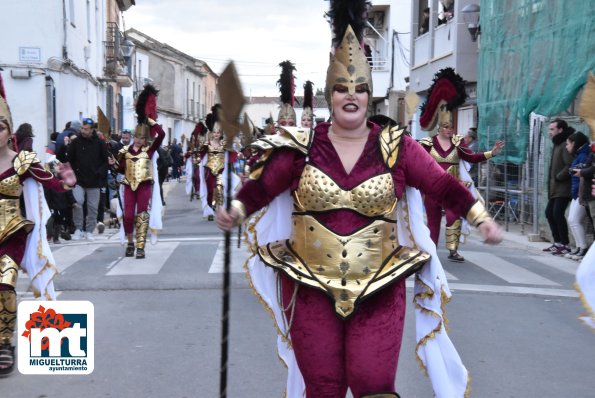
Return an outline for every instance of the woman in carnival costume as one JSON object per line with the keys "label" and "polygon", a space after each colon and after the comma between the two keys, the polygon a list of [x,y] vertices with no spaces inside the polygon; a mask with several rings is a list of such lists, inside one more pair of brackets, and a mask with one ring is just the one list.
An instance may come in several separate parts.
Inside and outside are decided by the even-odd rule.
{"label": "woman in carnival costume", "polygon": [[303,109],[301,117],[301,127],[306,128],[313,128],[313,119],[314,118],[313,109],[314,96],[313,95],[313,83],[308,80],[304,85],[304,90]]}
{"label": "woman in carnival costume", "polygon": [[444,172],[419,144],[397,127],[382,128],[366,119],[372,88],[371,71],[362,48],[362,34],[367,14],[367,2],[334,1],[330,13],[333,22],[335,39],[326,81],[326,97],[331,107],[332,123],[319,123],[315,129],[283,128],[277,136],[266,137],[252,144],[264,152],[252,169],[251,178],[238,193],[229,213],[219,208],[217,222],[226,231],[268,204],[268,209],[248,225],[257,254],[247,263],[251,282],[263,302],[274,315],[279,332],[278,351],[288,368],[287,397],[344,397],[349,387],[354,397],[398,397],[394,385],[403,330],[405,310],[405,278],[415,272],[415,297],[417,336],[416,355],[430,376],[436,396],[440,398],[463,397],[468,389],[468,374],[446,333],[442,307],[450,296],[445,276],[424,223],[420,192],[442,200],[443,204],[479,228],[486,242],[495,244],[501,240],[501,230],[491,219],[482,204],[451,176]]}
{"label": "woman in carnival costume", "polygon": [[[139,96],[136,106],[137,120],[138,124],[135,130],[132,144],[121,149],[118,154],[117,163],[110,157],[110,162],[115,169],[124,175],[120,189],[123,199],[123,231],[127,241],[125,257],[134,257],[136,249],[136,259],[145,259],[145,244],[149,228],[155,236],[157,230],[161,230],[161,222],[162,202],[159,187],[157,167],[157,151],[164,139],[165,133],[160,125],[156,123],[157,115],[157,108],[156,99],[158,92],[152,85],[147,85]],[[134,230],[136,234],[136,246],[133,237]],[[151,144],[149,140],[150,136],[153,140]]]}
{"label": "woman in carnival costume", "polygon": [[[469,168],[468,163],[480,163],[498,155],[504,146],[504,142],[498,140],[491,151],[485,152],[474,152],[468,148],[462,136],[456,135],[452,112],[459,106],[463,104],[467,98],[463,79],[451,68],[444,68],[435,75],[433,83],[429,89],[427,102],[423,105],[420,117],[420,125],[423,130],[433,130],[438,124],[438,135],[421,139],[420,143],[444,170],[468,187],[476,199],[481,199],[468,172]],[[463,262],[465,258],[457,252],[462,233],[468,234],[468,227],[459,215],[449,209],[445,209],[446,217],[446,247],[449,251],[448,260],[455,262]],[[434,243],[438,244],[443,207],[440,199],[427,196],[424,200],[430,234]]]}
{"label": "woman in carnival costume", "polygon": [[[216,209],[224,203],[225,193],[226,178],[228,172],[233,172],[233,170],[229,170],[229,164],[235,162],[237,156],[237,152],[226,152],[222,134],[221,127],[218,121],[218,113],[221,105],[217,104],[212,108],[212,112],[206,118],[206,123],[208,130],[206,141],[202,146],[198,153],[200,160],[200,194],[203,211],[203,217],[212,222]],[[240,183],[239,177],[234,173],[232,176],[232,186],[235,187]]]}
{"label": "woman in carnival costume", "polygon": [[[61,168],[62,180],[55,177],[42,166],[35,153],[26,150],[18,151],[14,143],[15,139],[12,135],[13,126],[0,75],[0,375],[5,375],[13,371],[15,360],[12,340],[16,323],[17,302],[15,289],[19,267],[26,271],[31,280],[34,296],[53,301],[56,297],[52,280],[58,273],[46,236],[46,224],[50,214],[43,193],[43,187],[62,192],[69,190],[77,183],[72,169],[65,167]],[[22,216],[20,201],[21,193],[24,197],[26,218]]]}
{"label": "woman in carnival costume", "polygon": [[189,200],[193,200],[193,195],[197,198],[199,198],[200,184],[200,178],[199,167],[201,159],[200,160],[199,152],[203,145],[203,140],[205,139],[207,128],[202,122],[198,122],[195,127],[188,142],[188,147],[185,156],[186,160],[186,164],[185,168],[187,177],[185,189],[187,194],[191,196]]}

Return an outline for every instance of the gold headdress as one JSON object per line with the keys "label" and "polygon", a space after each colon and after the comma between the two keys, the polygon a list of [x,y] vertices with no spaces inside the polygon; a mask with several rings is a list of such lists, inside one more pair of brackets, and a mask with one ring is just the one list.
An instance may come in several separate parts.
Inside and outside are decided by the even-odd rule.
{"label": "gold headdress", "polygon": [[158,91],[155,87],[150,84],[147,84],[139,95],[135,108],[137,116],[137,126],[134,133],[134,138],[144,138],[148,140],[150,136],[149,132],[150,129],[147,123],[147,118],[150,118],[156,121],[157,119],[157,102],[156,102]]}
{"label": "gold headdress", "polygon": [[435,75],[433,82],[428,91],[427,101],[421,106],[420,125],[422,129],[428,131],[434,129],[437,123],[441,127],[454,126],[452,111],[465,102],[467,96],[463,79],[451,68],[444,68]]}
{"label": "gold headdress", "polygon": [[7,124],[10,134],[14,133],[13,132],[13,127],[11,114],[10,109],[7,103],[6,98],[6,94],[4,88],[1,72],[0,74],[0,122]]}
{"label": "gold headdress", "polygon": [[327,69],[325,96],[330,107],[332,91],[336,84],[340,84],[347,87],[350,94],[354,94],[356,86],[367,83],[371,99],[372,87],[372,79],[371,70],[363,48],[363,30],[367,21],[367,8],[371,4],[367,1],[346,1],[336,0],[331,2],[331,8],[327,15],[331,21],[334,36],[333,43],[334,51],[331,52],[328,70]]}
{"label": "gold headdress", "polygon": [[307,117],[312,123],[314,114],[313,113],[313,83],[308,80],[304,85],[304,92],[303,105],[302,118]]}
{"label": "gold headdress", "polygon": [[293,63],[287,60],[280,63],[279,65],[282,69],[280,79],[276,82],[280,90],[280,97],[282,104],[279,113],[277,122],[281,124],[282,120],[293,124],[284,124],[290,126],[291,125],[295,126],[296,118],[296,114],[294,108],[294,78],[293,73],[296,69]]}

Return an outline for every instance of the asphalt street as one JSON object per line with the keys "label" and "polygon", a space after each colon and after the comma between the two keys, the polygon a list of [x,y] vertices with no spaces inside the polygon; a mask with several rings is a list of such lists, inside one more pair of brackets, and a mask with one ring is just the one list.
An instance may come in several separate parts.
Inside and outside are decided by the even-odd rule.
{"label": "asphalt street", "polygon": [[[218,397],[219,379],[222,265],[222,235],[213,223],[202,219],[199,204],[185,196],[183,183],[169,182],[164,227],[159,243],[147,246],[147,259],[126,259],[115,230],[108,230],[94,242],[69,242],[52,246],[61,274],[55,281],[60,300],[90,300],[95,306],[95,371],[87,376],[25,376],[16,371],[11,376],[0,379],[0,398],[142,397],[153,398]],[[484,246],[477,237],[473,237],[460,249],[467,261],[461,264],[447,262],[445,249],[439,250],[454,297],[448,306],[449,334],[471,374],[472,386],[471,397],[552,397],[591,398],[595,396],[595,335],[578,321],[582,308],[573,287],[576,262],[542,253],[539,249],[522,244],[522,237],[507,240],[498,247]],[[243,264],[248,253],[244,244],[240,250],[234,248],[232,267],[231,323],[228,397],[283,397],[286,371],[276,354],[276,335],[270,318],[250,289],[243,271]],[[433,397],[430,381],[420,369],[415,358],[414,306],[408,306],[396,388],[403,398]],[[21,300],[32,300],[24,274],[17,286]],[[408,304],[412,301],[412,283],[408,281]]]}

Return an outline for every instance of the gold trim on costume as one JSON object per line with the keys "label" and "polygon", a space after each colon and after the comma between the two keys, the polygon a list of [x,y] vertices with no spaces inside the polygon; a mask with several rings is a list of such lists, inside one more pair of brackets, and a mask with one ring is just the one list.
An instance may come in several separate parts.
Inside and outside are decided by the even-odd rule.
{"label": "gold trim on costume", "polygon": [[149,224],[149,213],[145,211],[140,213],[136,215],[135,221],[136,237],[136,249],[144,249],[145,247],[146,240]]}
{"label": "gold trim on costume", "polygon": [[[361,300],[398,279],[405,277],[418,270],[429,260],[430,256],[418,250],[400,246],[396,236],[396,223],[392,221],[376,220],[353,234],[345,236],[338,235],[327,229],[312,216],[294,214],[292,237],[286,241],[278,241],[259,248],[259,255],[266,264],[283,271],[294,280],[323,291],[334,299],[336,313],[344,318],[351,315]],[[371,250],[371,248],[380,248],[380,250]]]}
{"label": "gold trim on costume", "polygon": [[235,209],[239,214],[239,218],[237,221],[238,225],[242,223],[246,217],[246,210],[245,205],[240,201],[235,199],[231,201],[231,208]]}
{"label": "gold trim on costume", "polygon": [[485,154],[484,155],[486,159],[490,159],[494,157],[493,152],[494,151],[488,151],[483,153]]}
{"label": "gold trim on costume", "polygon": [[388,216],[392,214],[397,200],[394,193],[394,186],[392,175],[388,172],[369,178],[350,190],[344,190],[325,173],[311,164],[307,164],[302,172],[297,189],[294,193],[294,202],[298,211],[312,211],[319,212],[331,210],[349,209],[370,217],[383,216]]}
{"label": "gold trim on costume", "polygon": [[11,257],[5,254],[0,257],[0,284],[10,285],[14,288],[16,285],[18,274],[18,270],[19,266]]}
{"label": "gold trim on costume", "polygon": [[28,234],[33,228],[35,224],[31,221],[22,217],[21,213],[20,202],[18,198],[14,199],[0,199],[0,243],[4,243],[7,239],[23,227]]}
{"label": "gold trim on costume", "polygon": [[209,169],[213,175],[219,175],[225,167],[225,152],[223,142],[220,147],[216,149],[209,144],[208,147],[208,154],[207,161],[205,167]]}
{"label": "gold trim on costume", "polygon": [[14,161],[13,166],[18,175],[20,176],[26,173],[30,166],[34,163],[40,163],[39,159],[35,156],[37,156],[35,152],[24,151],[20,151]]}
{"label": "gold trim on costume", "polygon": [[153,180],[152,162],[148,154],[149,146],[143,146],[138,154],[134,155],[128,150],[124,153],[125,165],[126,163],[124,177],[122,183],[129,186],[134,192],[142,182]]}
{"label": "gold trim on costume", "polygon": [[447,163],[455,165],[459,165],[460,158],[458,152],[456,144],[453,149],[448,153],[446,157],[441,156],[433,144],[429,154],[439,163]]}
{"label": "gold trim on costume", "polygon": [[490,215],[487,211],[485,207],[480,201],[476,201],[469,210],[467,214],[466,218],[470,225],[477,227],[483,222],[492,221],[492,219]]}
{"label": "gold trim on costume", "polygon": [[457,219],[452,225],[445,228],[445,238],[446,242],[445,242],[447,250],[452,250],[457,251],[461,234],[461,229],[462,223],[460,219]]}
{"label": "gold trim on costume", "polygon": [[17,307],[16,292],[12,289],[8,290],[0,290],[0,344],[11,344],[15,329],[17,316]]}
{"label": "gold trim on costume", "polygon": [[9,196],[16,198],[20,196],[22,192],[22,186],[20,182],[19,174],[15,174],[0,180],[0,195]]}
{"label": "gold trim on costume", "polygon": [[279,127],[279,133],[274,135],[265,136],[251,144],[251,147],[261,150],[266,150],[283,147],[287,147],[299,150],[299,151],[306,155],[312,142],[314,134],[313,135],[313,130],[299,127]]}
{"label": "gold trim on costume", "polygon": [[396,163],[398,157],[399,149],[399,145],[401,141],[402,134],[403,134],[405,129],[398,126],[391,128],[388,125],[381,133],[379,138],[380,148],[383,158],[388,167],[392,169]]}

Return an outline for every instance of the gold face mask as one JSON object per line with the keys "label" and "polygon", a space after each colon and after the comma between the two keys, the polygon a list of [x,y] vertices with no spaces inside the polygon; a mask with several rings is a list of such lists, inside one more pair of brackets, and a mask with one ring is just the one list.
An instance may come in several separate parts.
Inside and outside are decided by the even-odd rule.
{"label": "gold face mask", "polygon": [[349,94],[354,95],[356,91],[356,86],[363,84],[367,84],[370,91],[370,99],[372,91],[372,78],[370,66],[363,50],[351,26],[348,26],[341,42],[334,54],[330,53],[330,60],[327,72],[325,95],[327,101],[330,106],[332,91],[337,84],[347,87]]}

